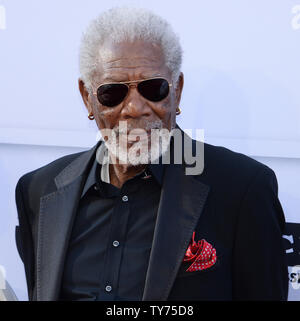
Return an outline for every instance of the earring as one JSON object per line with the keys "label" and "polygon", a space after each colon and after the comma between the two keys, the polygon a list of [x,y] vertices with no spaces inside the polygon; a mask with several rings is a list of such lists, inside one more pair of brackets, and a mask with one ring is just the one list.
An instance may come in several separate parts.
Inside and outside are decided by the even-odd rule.
{"label": "earring", "polygon": [[176,115],[180,115],[181,114],[181,110],[179,106],[176,110]]}
{"label": "earring", "polygon": [[90,114],[89,112],[88,117],[90,120],[94,120],[95,119],[93,114],[91,112]]}

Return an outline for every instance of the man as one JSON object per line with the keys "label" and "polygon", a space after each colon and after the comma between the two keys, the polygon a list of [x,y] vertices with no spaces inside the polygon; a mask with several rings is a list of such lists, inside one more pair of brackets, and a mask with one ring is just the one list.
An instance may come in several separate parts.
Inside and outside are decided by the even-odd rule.
{"label": "man", "polygon": [[[277,196],[277,182],[274,172],[266,166],[248,157],[223,148],[202,143],[204,154],[204,168],[193,175],[187,173],[189,161],[178,162],[178,145],[182,154],[197,150],[199,143],[186,136],[176,124],[176,115],[180,113],[179,105],[183,86],[183,75],[180,71],[182,51],[178,39],[166,21],[146,10],[121,8],[105,12],[92,22],[82,40],[80,59],[81,76],[79,80],[79,88],[90,119],[95,120],[103,137],[91,150],[66,156],[21,177],[16,187],[16,200],[20,224],[16,229],[17,247],[24,263],[30,300],[267,300],[287,300],[288,281],[282,235],[285,222],[284,214]],[[166,131],[161,140],[153,142],[151,133],[156,130]],[[171,155],[168,162],[162,162],[167,153]],[[178,136],[183,137],[182,144],[178,143]]]}

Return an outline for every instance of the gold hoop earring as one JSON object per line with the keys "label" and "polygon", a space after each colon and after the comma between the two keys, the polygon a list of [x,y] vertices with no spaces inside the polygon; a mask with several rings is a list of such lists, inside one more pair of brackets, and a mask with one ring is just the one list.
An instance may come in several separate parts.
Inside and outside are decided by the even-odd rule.
{"label": "gold hoop earring", "polygon": [[90,120],[94,120],[95,119],[93,114],[91,112],[90,114],[89,112],[88,117]]}
{"label": "gold hoop earring", "polygon": [[181,110],[179,106],[176,110],[176,115],[180,115],[181,114]]}

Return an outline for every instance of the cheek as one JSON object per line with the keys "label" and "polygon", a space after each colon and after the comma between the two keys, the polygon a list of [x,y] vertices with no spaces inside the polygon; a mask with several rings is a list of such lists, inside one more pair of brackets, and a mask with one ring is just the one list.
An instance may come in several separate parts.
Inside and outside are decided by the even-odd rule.
{"label": "cheek", "polygon": [[174,113],[175,116],[175,106],[174,108],[170,99],[169,99],[162,102],[156,108],[156,112],[160,119],[163,120],[167,120],[171,118]]}
{"label": "cheek", "polygon": [[96,108],[96,112],[94,113],[95,117],[98,127],[103,128],[112,128],[117,124],[119,115],[119,111],[115,109],[108,109],[102,106],[99,106]]}
{"label": "cheek", "polygon": [[174,128],[176,123],[176,106],[173,104],[171,98],[169,101],[162,104],[162,118],[161,118],[164,123],[165,127],[169,129]]}

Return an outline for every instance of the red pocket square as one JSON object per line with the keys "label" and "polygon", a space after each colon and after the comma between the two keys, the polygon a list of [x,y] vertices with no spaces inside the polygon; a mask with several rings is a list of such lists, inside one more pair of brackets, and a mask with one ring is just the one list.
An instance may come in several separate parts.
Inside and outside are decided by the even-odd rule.
{"label": "red pocket square", "polygon": [[191,272],[203,270],[209,268],[215,264],[217,259],[216,253],[216,249],[209,243],[204,239],[202,239],[197,242],[196,243],[194,239],[195,237],[195,232],[193,232],[192,241],[187,250],[185,254],[185,256],[183,260],[185,262],[190,262],[192,263],[186,271]]}

